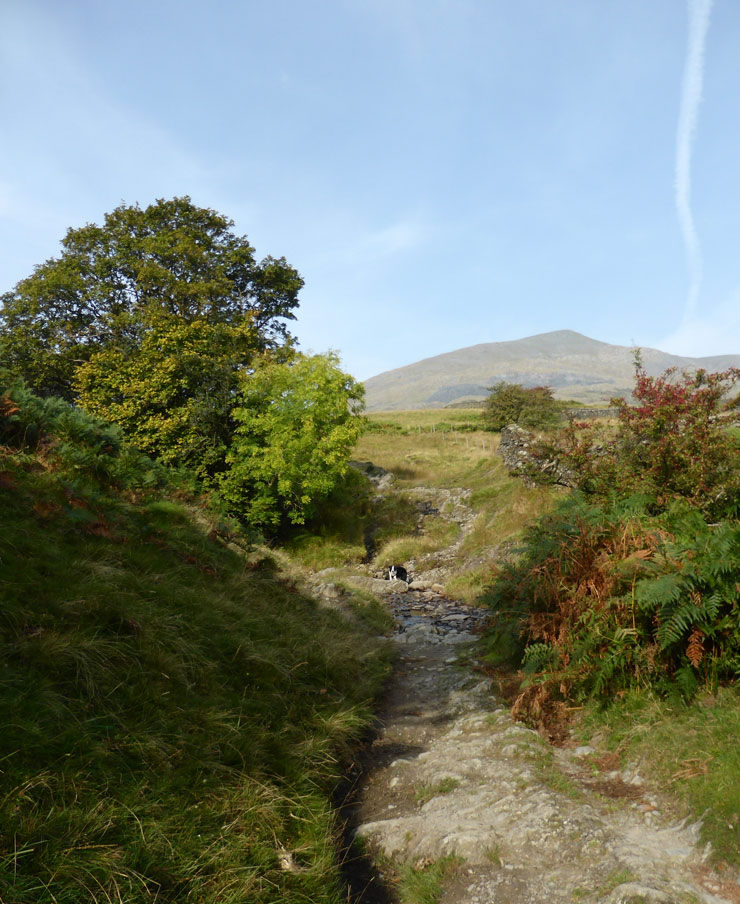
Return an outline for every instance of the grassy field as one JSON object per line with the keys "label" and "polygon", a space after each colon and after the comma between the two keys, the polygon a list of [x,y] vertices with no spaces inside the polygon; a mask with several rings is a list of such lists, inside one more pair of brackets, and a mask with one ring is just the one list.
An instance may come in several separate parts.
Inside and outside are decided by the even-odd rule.
{"label": "grassy field", "polygon": [[[352,471],[316,520],[281,550],[246,553],[228,544],[215,518],[183,495],[115,488],[88,454],[65,464],[52,446],[35,455],[0,447],[0,722],[0,901],[4,904],[103,902],[228,902],[340,904],[345,898],[338,860],[339,827],[330,800],[346,759],[371,718],[373,701],[388,670],[388,647],[378,638],[388,619],[372,596],[347,589],[347,617],[322,607],[301,590],[300,576],[307,571],[357,564],[366,556],[370,531],[379,557],[440,548],[455,538],[445,525],[419,536],[415,509],[403,492],[415,486],[469,487],[476,518],[447,589],[463,600],[485,601],[493,559],[513,550],[526,523],[549,508],[556,491],[528,489],[507,474],[496,452],[497,437],[480,429],[479,411],[444,410],[372,415],[354,457],[375,462],[397,474],[396,490],[378,505],[362,477]],[[642,760],[645,772],[696,817],[706,811],[705,834],[720,855],[737,864],[739,699],[734,688],[686,707],[646,698],[592,702],[578,730],[627,761]]]}

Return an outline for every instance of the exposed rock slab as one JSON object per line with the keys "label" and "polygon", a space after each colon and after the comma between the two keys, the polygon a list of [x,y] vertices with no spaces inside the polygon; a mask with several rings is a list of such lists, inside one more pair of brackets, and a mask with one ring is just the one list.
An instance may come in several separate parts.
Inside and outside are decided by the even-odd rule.
{"label": "exposed rock slab", "polygon": [[534,904],[580,900],[601,904],[690,904],[728,904],[733,900],[699,881],[708,875],[704,852],[697,847],[699,826],[673,822],[662,814],[660,801],[650,791],[636,769],[608,778],[631,789],[617,799],[596,791],[592,748],[554,751],[535,731],[513,721],[507,707],[496,701],[486,680],[480,680],[456,655],[487,611],[471,610],[431,591],[407,590],[385,594],[398,618],[399,666],[382,716],[384,728],[372,747],[375,766],[365,782],[358,834],[393,864],[423,864],[451,854],[461,858],[460,869],[444,890],[439,904]]}

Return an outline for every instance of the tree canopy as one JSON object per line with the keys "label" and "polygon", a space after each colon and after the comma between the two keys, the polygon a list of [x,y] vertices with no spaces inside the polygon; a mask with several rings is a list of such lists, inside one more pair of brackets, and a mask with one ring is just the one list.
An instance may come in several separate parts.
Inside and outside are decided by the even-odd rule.
{"label": "tree canopy", "polygon": [[317,503],[326,498],[346,471],[348,458],[362,430],[363,420],[360,415],[364,400],[364,387],[340,369],[336,354],[308,356],[297,355],[290,361],[281,363],[269,359],[242,377],[239,396],[233,415],[237,423],[233,443],[226,457],[229,468],[217,477],[220,493],[228,505],[253,525],[273,530],[286,523],[301,524],[312,514]]}
{"label": "tree canopy", "polygon": [[550,386],[526,388],[518,384],[501,381],[491,387],[489,396],[486,400],[483,416],[487,429],[498,432],[510,424],[515,423],[522,427],[547,429],[555,426],[558,420],[558,410]]}
{"label": "tree canopy", "polygon": [[60,257],[47,261],[3,297],[0,319],[0,357],[9,374],[43,396],[56,395],[121,428],[126,439],[138,449],[169,465],[183,465],[220,495],[233,514],[250,525],[272,532],[287,524],[302,523],[345,473],[348,456],[361,430],[362,387],[340,369],[336,355],[303,356],[296,352],[285,322],[293,320],[302,278],[285,260],[268,257],[258,263],[246,238],[233,234],[231,221],[182,197],[145,207],[122,205],[106,216],[103,224],[68,230]]}
{"label": "tree canopy", "polygon": [[103,347],[78,367],[74,380],[79,402],[85,409],[122,427],[129,441],[142,451],[172,465],[184,464],[205,480],[222,469],[235,424],[231,415],[238,383],[238,368],[252,360],[259,340],[249,318],[235,323],[215,323],[202,319],[188,321],[173,314],[157,311],[143,316],[141,338],[135,350],[114,344]]}
{"label": "tree canopy", "polygon": [[251,327],[250,344],[237,344],[233,368],[248,363],[254,351],[278,346],[290,340],[285,321],[293,318],[303,280],[284,258],[267,257],[258,263],[247,239],[232,232],[233,222],[213,210],[196,207],[189,197],[160,200],[145,208],[122,205],[106,215],[102,226],[91,224],[66,232],[60,257],[48,260],[3,296],[0,320],[0,353],[7,365],[36,391],[72,399],[75,393],[75,371],[97,354],[113,349],[129,359],[143,346],[150,331],[167,315],[185,323],[202,322],[212,326]]}

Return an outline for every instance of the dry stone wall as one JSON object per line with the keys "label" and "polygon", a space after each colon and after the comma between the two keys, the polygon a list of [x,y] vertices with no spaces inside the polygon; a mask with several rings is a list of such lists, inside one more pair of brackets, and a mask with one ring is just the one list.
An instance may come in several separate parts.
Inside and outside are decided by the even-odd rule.
{"label": "dry stone wall", "polygon": [[530,487],[545,482],[568,487],[575,486],[575,476],[572,471],[563,466],[557,458],[544,455],[541,447],[537,444],[535,434],[522,428],[514,423],[502,429],[498,453],[503,459],[505,465],[509,471],[521,477]]}

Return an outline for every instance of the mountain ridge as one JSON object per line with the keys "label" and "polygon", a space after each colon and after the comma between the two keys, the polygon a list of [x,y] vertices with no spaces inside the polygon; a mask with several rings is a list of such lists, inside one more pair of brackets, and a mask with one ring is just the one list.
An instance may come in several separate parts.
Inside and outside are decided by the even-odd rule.
{"label": "mountain ridge", "polygon": [[[548,385],[552,387],[556,398],[572,398],[589,403],[606,401],[613,396],[628,395],[632,392],[634,369],[634,347],[614,345],[591,338],[572,330],[558,330],[513,340],[478,344],[427,358],[379,374],[364,381],[368,411],[443,407],[468,399],[472,401],[486,398],[488,387],[502,379],[527,386]],[[668,368],[722,370],[731,366],[740,367],[740,354],[699,357],[678,356],[650,348],[641,348],[640,352],[647,374],[658,375]]]}

